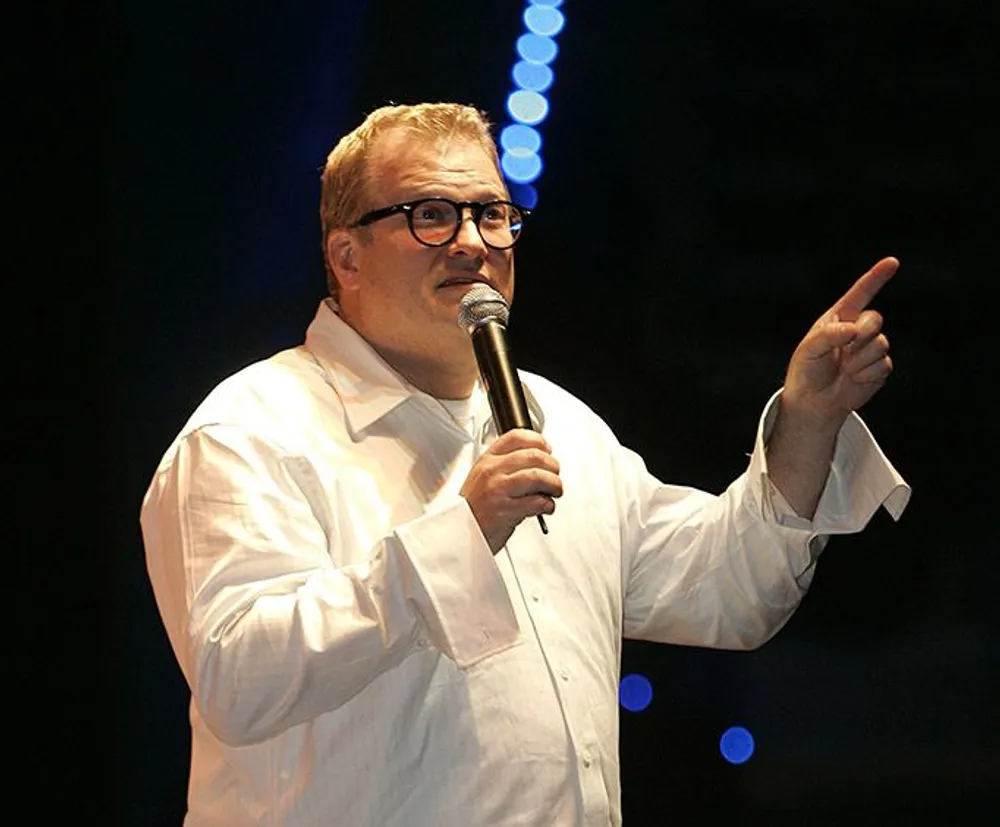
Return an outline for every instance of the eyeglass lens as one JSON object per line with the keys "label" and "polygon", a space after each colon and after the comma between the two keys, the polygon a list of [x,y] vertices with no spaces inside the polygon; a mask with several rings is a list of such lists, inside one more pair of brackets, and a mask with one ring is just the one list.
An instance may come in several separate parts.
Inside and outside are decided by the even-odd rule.
{"label": "eyeglass lens", "polygon": [[[441,245],[451,240],[456,234],[461,218],[455,206],[447,201],[432,199],[414,205],[411,216],[413,232],[421,242],[431,245]],[[478,229],[485,242],[492,247],[503,249],[513,245],[521,231],[522,217],[521,212],[511,205],[501,202],[485,204],[478,217]]]}

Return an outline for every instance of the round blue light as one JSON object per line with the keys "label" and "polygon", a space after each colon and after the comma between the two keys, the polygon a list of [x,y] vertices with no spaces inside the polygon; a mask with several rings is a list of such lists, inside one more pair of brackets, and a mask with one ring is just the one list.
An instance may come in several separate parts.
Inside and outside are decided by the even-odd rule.
{"label": "round blue light", "polygon": [[554,8],[562,5],[563,0],[529,0],[530,4],[535,6],[544,7],[550,7]]}
{"label": "round blue light", "polygon": [[510,197],[514,202],[528,209],[534,209],[538,202],[538,194],[535,187],[530,184],[525,184],[512,181],[508,181],[508,188]]}
{"label": "round blue light", "polygon": [[558,52],[558,45],[549,37],[529,33],[520,36],[516,42],[516,51],[523,59],[533,63],[548,64],[555,58]]}
{"label": "round blue light", "polygon": [[541,173],[543,165],[541,159],[536,153],[520,149],[504,152],[501,158],[501,167],[506,177],[517,183],[529,183],[537,179]]}
{"label": "round blue light", "polygon": [[754,740],[752,735],[745,727],[734,726],[727,729],[720,738],[720,751],[725,760],[734,764],[741,764],[749,760],[754,751]]}
{"label": "round blue light", "polygon": [[653,692],[650,681],[644,676],[640,674],[628,674],[620,681],[619,696],[621,705],[626,709],[633,712],[641,711],[647,708],[651,701]]}
{"label": "round blue light", "polygon": [[538,153],[542,144],[541,134],[533,127],[522,124],[513,124],[505,127],[500,134],[500,143],[503,149],[508,150],[520,149]]}
{"label": "round blue light", "polygon": [[545,97],[536,92],[528,90],[519,90],[514,92],[508,97],[507,104],[508,111],[514,120],[522,124],[533,125],[540,123],[548,115],[548,103]]}
{"label": "round blue light", "polygon": [[561,31],[565,23],[564,15],[553,6],[531,5],[525,10],[523,18],[526,28],[534,34],[553,37]]}
{"label": "round blue light", "polygon": [[529,62],[523,60],[516,63],[512,71],[512,76],[516,85],[521,88],[539,92],[544,92],[551,86],[554,78],[554,73],[547,65]]}

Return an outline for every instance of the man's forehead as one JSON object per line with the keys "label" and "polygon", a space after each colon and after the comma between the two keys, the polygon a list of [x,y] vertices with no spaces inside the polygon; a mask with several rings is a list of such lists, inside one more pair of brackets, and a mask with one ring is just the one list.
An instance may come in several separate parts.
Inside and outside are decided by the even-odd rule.
{"label": "man's forehead", "polygon": [[390,158],[397,157],[401,154],[411,154],[446,155],[451,152],[466,148],[474,148],[486,153],[479,142],[466,135],[435,135],[422,132],[402,126],[397,126],[384,132],[378,137],[375,147],[376,153],[385,155]]}
{"label": "man's forehead", "polygon": [[381,137],[373,153],[371,169],[375,183],[388,185],[415,186],[437,182],[446,183],[454,182],[473,183],[493,189],[504,189],[493,159],[485,148],[475,140],[466,137],[444,138],[430,138],[397,130]]}

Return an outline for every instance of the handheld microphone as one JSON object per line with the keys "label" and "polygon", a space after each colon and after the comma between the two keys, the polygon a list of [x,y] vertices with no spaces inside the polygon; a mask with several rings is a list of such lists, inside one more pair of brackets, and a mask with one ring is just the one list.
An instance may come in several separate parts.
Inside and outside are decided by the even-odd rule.
{"label": "handheld microphone", "polygon": [[[481,379],[487,394],[491,410],[499,433],[504,433],[515,428],[533,429],[522,385],[512,362],[512,355],[507,341],[506,328],[509,318],[509,306],[501,294],[487,285],[480,283],[467,292],[461,299],[457,322],[471,337]],[[544,534],[548,531],[543,515],[536,516]]]}

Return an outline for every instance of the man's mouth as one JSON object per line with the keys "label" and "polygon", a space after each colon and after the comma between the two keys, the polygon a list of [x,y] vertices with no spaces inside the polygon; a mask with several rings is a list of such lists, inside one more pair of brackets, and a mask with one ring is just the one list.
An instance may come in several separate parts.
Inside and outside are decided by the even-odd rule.
{"label": "man's mouth", "polygon": [[466,286],[477,284],[485,284],[491,286],[489,280],[484,277],[477,275],[464,275],[451,277],[444,280],[438,284],[438,289]]}

